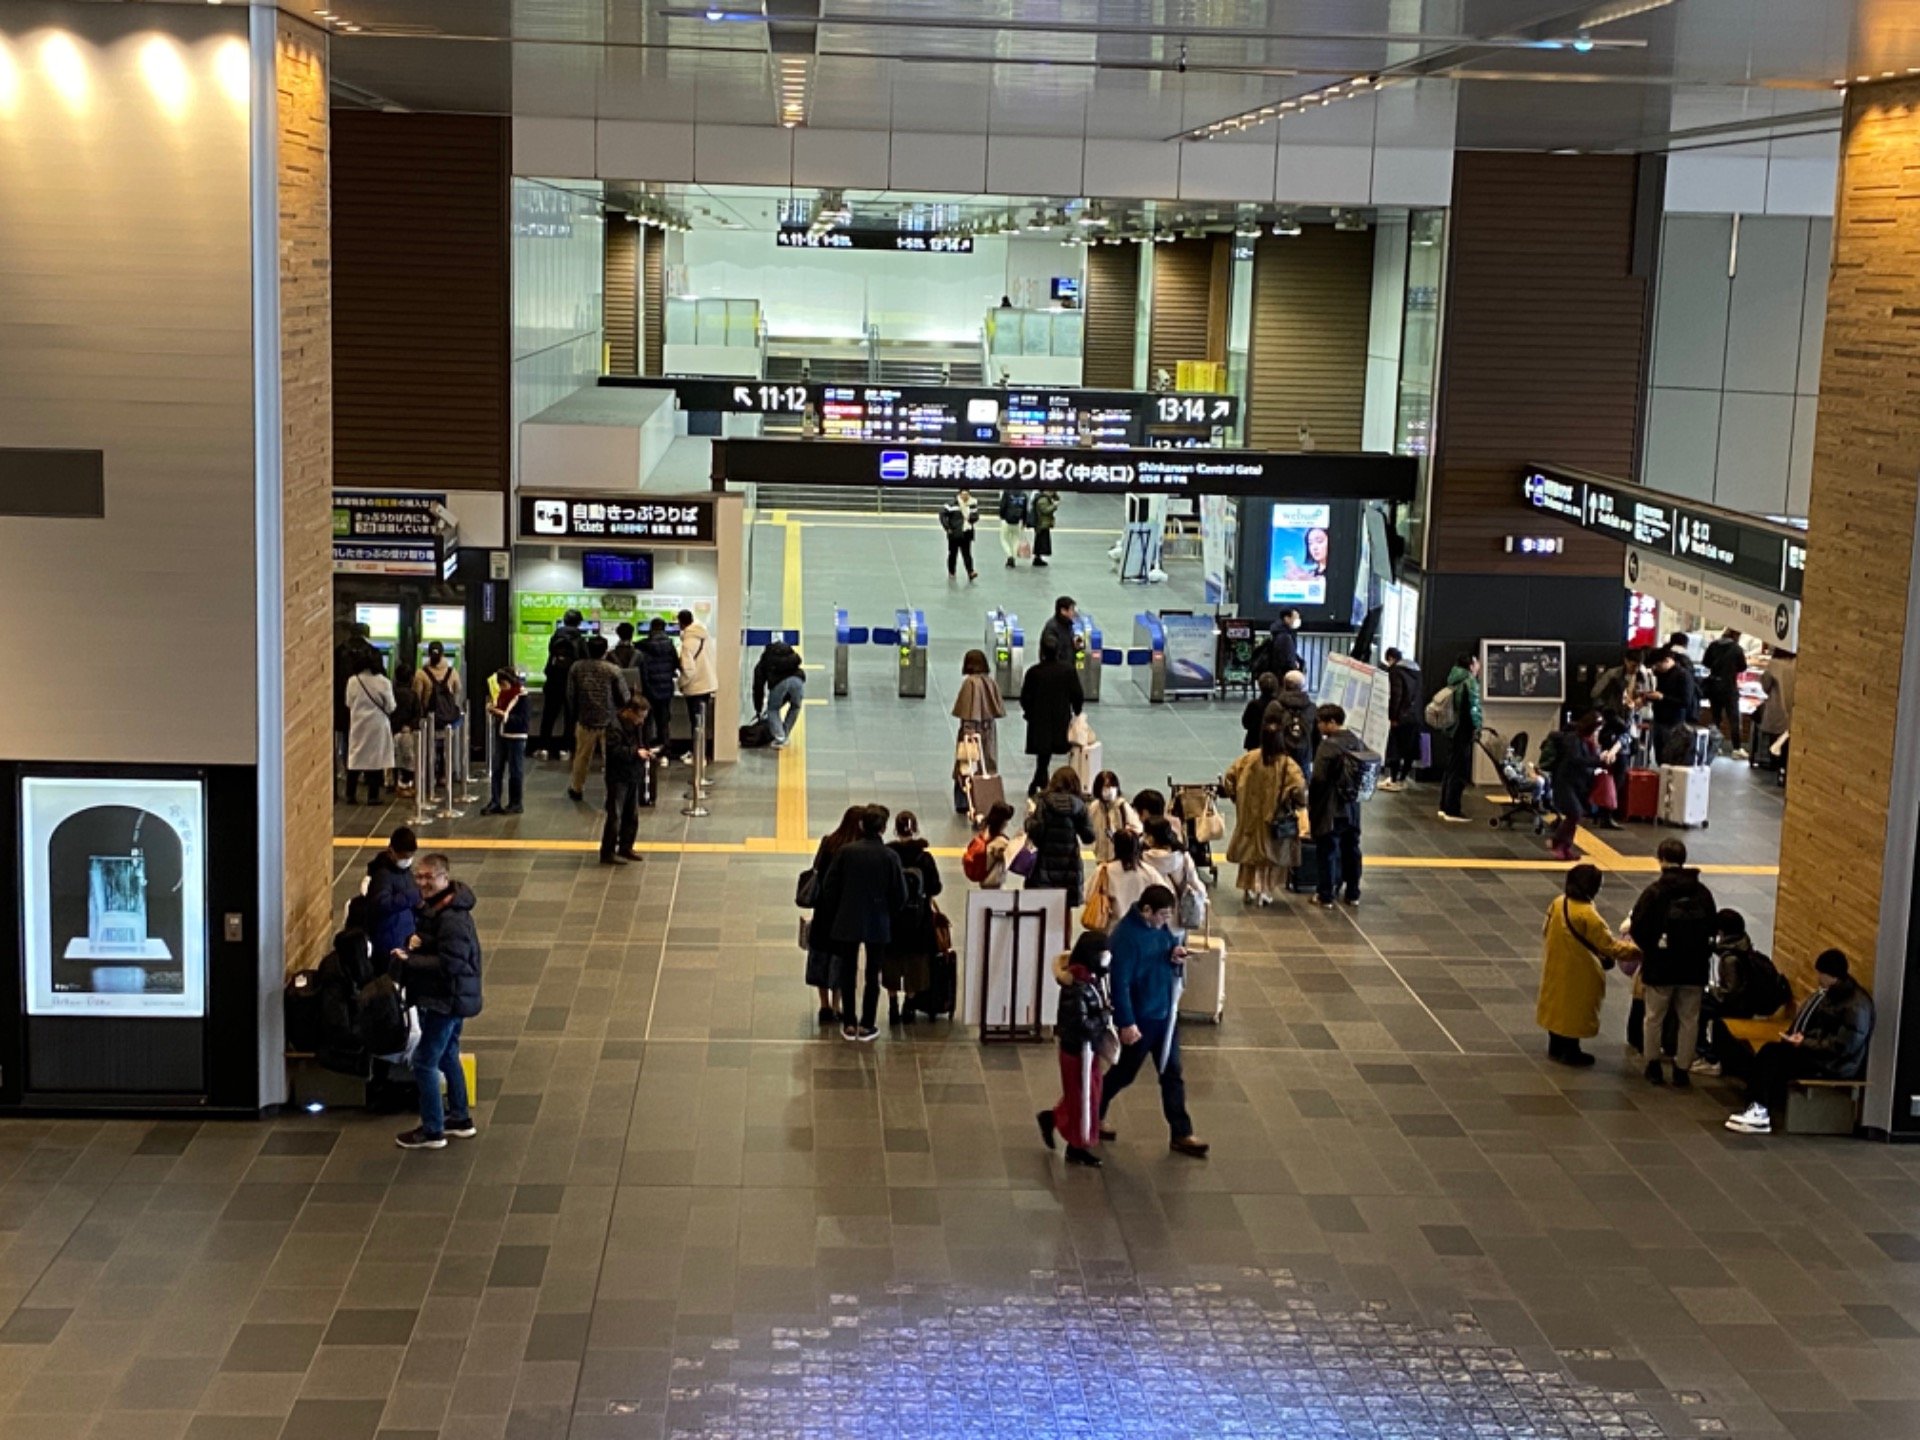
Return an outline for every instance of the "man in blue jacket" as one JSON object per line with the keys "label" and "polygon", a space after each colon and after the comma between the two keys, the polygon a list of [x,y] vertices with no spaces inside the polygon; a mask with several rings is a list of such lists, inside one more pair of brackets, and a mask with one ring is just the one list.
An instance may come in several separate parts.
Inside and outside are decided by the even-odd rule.
{"label": "man in blue jacket", "polygon": [[415,934],[415,912],[422,899],[412,871],[418,847],[415,831],[403,825],[394,831],[387,846],[369,862],[365,896],[371,916],[370,940],[375,957],[406,948]]}
{"label": "man in blue jacket", "polygon": [[1114,1098],[1135,1079],[1143,1063],[1152,1058],[1159,1077],[1163,1109],[1170,1128],[1170,1150],[1196,1159],[1206,1156],[1210,1146],[1196,1137],[1187,1111],[1174,1010],[1174,988],[1188,953],[1169,928],[1176,901],[1171,889],[1163,885],[1151,885],[1142,894],[1135,908],[1116,924],[1108,940],[1113,1019],[1123,1046],[1120,1058],[1105,1075],[1101,1104],[1101,1139],[1118,1138],[1105,1124],[1105,1115]]}

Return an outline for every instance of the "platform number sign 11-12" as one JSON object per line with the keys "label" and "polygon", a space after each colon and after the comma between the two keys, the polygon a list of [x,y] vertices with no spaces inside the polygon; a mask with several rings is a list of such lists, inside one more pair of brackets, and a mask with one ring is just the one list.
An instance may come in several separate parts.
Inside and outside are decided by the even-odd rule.
{"label": "platform number sign 11-12", "polygon": [[733,402],[740,410],[751,413],[763,413],[798,414],[804,411],[807,400],[807,389],[801,385],[758,384],[754,385],[735,385],[732,390]]}

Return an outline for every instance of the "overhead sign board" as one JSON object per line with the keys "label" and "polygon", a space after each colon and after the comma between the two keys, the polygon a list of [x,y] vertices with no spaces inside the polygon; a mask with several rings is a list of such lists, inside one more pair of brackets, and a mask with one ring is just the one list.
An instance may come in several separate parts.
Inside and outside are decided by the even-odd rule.
{"label": "overhead sign board", "polygon": [[1798,649],[1799,601],[1734,581],[1629,546],[1625,557],[1624,578],[1628,587],[1696,618],[1703,629],[1733,628],[1771,644]]}
{"label": "overhead sign board", "polygon": [[1004,445],[956,444],[897,446],[864,443],[737,437],[713,442],[714,480],[742,482],[954,489],[971,486],[1102,493],[1234,494],[1293,499],[1367,499],[1411,501],[1418,462],[1412,457],[1368,453],[1310,452],[1292,453],[1216,449],[1088,448],[1059,452]]}
{"label": "overhead sign board", "polygon": [[377,574],[449,579],[457,563],[457,531],[443,493],[335,491],[332,496],[332,568],[335,573]]}
{"label": "overhead sign board", "polygon": [[917,233],[883,230],[832,230],[816,231],[806,226],[786,226],[775,232],[777,248],[823,251],[884,251],[925,254],[972,254],[974,249],[973,236],[939,233]]}
{"label": "overhead sign board", "polygon": [[601,377],[602,387],[672,389],[686,411],[799,416],[811,404],[821,420],[823,433],[833,438],[968,441],[1050,446],[1147,444],[1158,438],[1206,438],[1214,428],[1229,428],[1237,421],[1239,400],[1235,396],[1210,392],[1156,392],[1065,387],[1015,387],[762,381],[723,377]]}
{"label": "overhead sign board", "polygon": [[715,501],[702,497],[643,498],[635,495],[531,495],[520,495],[519,538],[524,541],[564,544],[583,541],[632,540],[684,545],[709,545],[715,542]]}
{"label": "overhead sign board", "polygon": [[1536,467],[1522,478],[1522,500],[1533,509],[1575,522],[1586,530],[1614,538],[1640,551],[1643,560],[1662,555],[1702,573],[1746,582],[1772,593],[1799,596],[1804,576],[1806,540],[1803,532],[1680,502],[1633,485],[1607,483],[1591,477]]}

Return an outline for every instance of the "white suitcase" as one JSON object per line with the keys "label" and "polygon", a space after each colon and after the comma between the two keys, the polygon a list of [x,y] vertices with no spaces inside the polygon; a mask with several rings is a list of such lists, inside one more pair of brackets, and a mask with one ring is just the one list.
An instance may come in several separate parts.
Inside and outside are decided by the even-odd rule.
{"label": "white suitcase", "polygon": [[1658,823],[1684,827],[1705,827],[1708,823],[1709,788],[1711,775],[1710,765],[1693,766],[1662,766],[1660,770]]}
{"label": "white suitcase", "polygon": [[1069,751],[1069,763],[1079,778],[1083,788],[1091,795],[1095,778],[1103,768],[1103,743],[1097,739],[1089,746],[1074,745]]}
{"label": "white suitcase", "polygon": [[1201,937],[1189,935],[1186,942],[1190,952],[1185,965],[1185,982],[1179,1002],[1180,1021],[1198,1021],[1218,1025],[1223,1019],[1227,949],[1222,937]]}

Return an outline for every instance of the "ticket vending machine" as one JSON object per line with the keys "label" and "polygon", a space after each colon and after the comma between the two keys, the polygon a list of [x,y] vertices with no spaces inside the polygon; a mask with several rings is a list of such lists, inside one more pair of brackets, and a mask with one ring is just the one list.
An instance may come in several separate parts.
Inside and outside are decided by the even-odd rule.
{"label": "ticket vending machine", "polygon": [[401,639],[401,606],[396,603],[378,603],[360,602],[354,608],[354,622],[368,626],[370,642],[380,655],[384,672],[389,678],[393,675]]}

